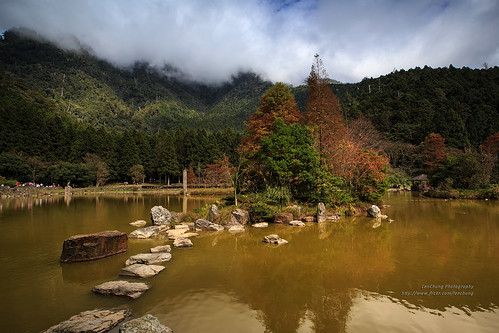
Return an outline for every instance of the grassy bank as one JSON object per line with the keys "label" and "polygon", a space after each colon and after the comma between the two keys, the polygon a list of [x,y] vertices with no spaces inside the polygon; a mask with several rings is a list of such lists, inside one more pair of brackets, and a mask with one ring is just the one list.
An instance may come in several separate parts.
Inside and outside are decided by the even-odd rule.
{"label": "grassy bank", "polygon": [[423,195],[432,198],[453,199],[472,199],[476,200],[495,199],[499,199],[499,185],[495,185],[486,189],[479,189],[473,190],[465,189],[432,190],[428,191]]}

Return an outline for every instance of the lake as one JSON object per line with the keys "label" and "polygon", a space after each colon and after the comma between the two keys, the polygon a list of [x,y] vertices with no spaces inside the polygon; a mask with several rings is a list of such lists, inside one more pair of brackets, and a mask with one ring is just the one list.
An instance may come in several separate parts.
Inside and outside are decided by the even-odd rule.
{"label": "lake", "polygon": [[[128,252],[96,261],[70,264],[59,263],[63,241],[73,235],[110,230],[119,230],[128,233],[136,229],[128,224],[137,219],[149,220],[150,207],[161,205],[173,211],[191,210],[214,200],[210,198],[191,198],[185,203],[182,197],[153,195],[121,195],[35,198],[31,199],[0,199],[0,257],[1,273],[0,332],[39,332],[85,310],[128,305],[136,318],[150,312],[177,333],[205,332],[499,332],[499,201],[468,201],[427,199],[411,193],[389,193],[383,201],[390,206],[382,211],[395,221],[373,228],[373,220],[363,216],[343,218],[339,221],[296,227],[272,225],[265,229],[247,228],[247,232],[234,235],[227,232],[203,232],[193,240],[194,248],[172,249],[172,260],[165,264],[166,269],[157,276],[142,280],[153,287],[136,301],[93,294],[90,289],[103,282],[119,279],[118,274],[128,256],[149,251],[150,247],[172,243],[165,238],[146,240],[129,239]],[[265,245],[260,241],[265,235],[276,233],[290,243],[277,247]]]}

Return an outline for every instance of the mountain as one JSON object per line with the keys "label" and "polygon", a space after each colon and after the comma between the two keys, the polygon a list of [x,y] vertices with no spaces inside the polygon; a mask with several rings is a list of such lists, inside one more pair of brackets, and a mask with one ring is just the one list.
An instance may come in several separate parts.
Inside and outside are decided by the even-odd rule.
{"label": "mountain", "polygon": [[243,123],[256,108],[260,101],[260,97],[272,84],[251,73],[240,73],[229,82],[216,86],[211,86],[194,82],[188,82],[178,78],[174,68],[154,69],[144,63],[137,63],[128,68],[118,68],[94,56],[83,47],[72,51],[65,51],[46,41],[33,32],[24,30],[11,30],[6,32],[0,43],[0,66],[2,70],[15,78],[24,81],[29,89],[37,91],[54,102],[59,110],[62,110],[76,119],[97,126],[104,126],[109,129],[124,130],[136,129],[151,132],[183,126],[216,130],[228,127],[242,129]]}
{"label": "mountain", "polygon": [[[118,68],[93,56],[91,52],[82,45],[71,51],[65,51],[44,40],[32,31],[9,30],[0,41],[0,69],[20,86],[25,85],[24,94],[32,92],[55,104],[54,108],[59,114],[96,126],[118,131],[135,130],[156,133],[163,129],[171,129],[180,127],[217,130],[229,127],[241,131],[245,122],[260,104],[260,98],[272,84],[253,73],[239,73],[229,82],[215,86],[181,79],[181,73],[170,67],[154,68],[145,63],[137,63],[127,68]],[[366,78],[359,83],[345,84],[331,80],[331,86],[339,99],[347,124],[360,117],[368,118],[387,140],[419,144],[432,132],[439,133],[445,138],[448,145],[459,148],[471,146],[477,147],[489,136],[499,131],[499,67],[483,69],[457,68],[451,66],[435,69],[428,67],[396,71],[377,78]],[[304,112],[306,101],[306,86],[299,86],[292,89],[300,109]]]}

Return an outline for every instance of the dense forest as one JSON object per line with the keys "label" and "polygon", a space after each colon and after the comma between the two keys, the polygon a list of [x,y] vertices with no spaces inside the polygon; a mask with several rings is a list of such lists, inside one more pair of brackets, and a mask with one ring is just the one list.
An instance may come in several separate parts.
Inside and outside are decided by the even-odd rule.
{"label": "dense forest", "polygon": [[[215,86],[189,81],[172,67],[152,68],[143,62],[127,68],[118,68],[93,56],[91,51],[82,46],[75,50],[65,51],[46,41],[34,32],[19,29],[5,32],[0,41],[0,176],[3,182],[42,182],[46,184],[65,184],[69,178],[78,185],[102,184],[108,181],[125,181],[145,179],[165,180],[177,177],[183,168],[189,168],[191,175],[203,178],[209,170],[228,163],[233,166],[239,165],[241,137],[248,134],[248,122],[261,105],[261,99],[272,85],[251,73],[240,73],[229,82]],[[476,179],[472,183],[454,182],[462,187],[486,186],[497,181],[497,133],[499,129],[499,68],[459,69],[450,67],[433,69],[428,67],[396,71],[378,78],[367,78],[356,84],[343,84],[327,79],[327,84],[338,98],[339,104],[332,108],[341,114],[345,128],[343,133],[361,146],[336,146],[360,156],[368,151],[381,151],[391,163],[390,183],[404,182],[409,176],[424,172],[429,173],[435,185],[445,184],[467,172]],[[289,88],[302,119],[311,119],[310,84]],[[429,149],[437,133],[441,138],[444,151],[432,167],[428,161],[434,157]],[[296,139],[304,136],[296,124],[293,130],[301,133]],[[321,121],[307,125],[321,127]],[[271,146],[276,142],[266,142],[264,147]],[[283,133],[291,129],[282,126]],[[329,168],[340,168],[332,163]],[[463,165],[468,165],[468,170],[462,170]]]}

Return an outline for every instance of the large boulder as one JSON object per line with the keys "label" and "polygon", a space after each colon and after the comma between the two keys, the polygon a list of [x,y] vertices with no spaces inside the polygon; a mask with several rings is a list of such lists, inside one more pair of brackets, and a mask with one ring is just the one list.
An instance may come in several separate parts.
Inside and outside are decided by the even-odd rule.
{"label": "large boulder", "polygon": [[164,225],[169,226],[171,222],[172,218],[172,214],[165,208],[161,206],[155,206],[153,207],[152,207],[150,212],[151,214],[151,218],[153,225],[159,225],[157,226]]}
{"label": "large boulder", "polygon": [[128,308],[114,308],[110,309],[98,309],[82,312],[79,314],[71,317],[67,320],[49,328],[45,333],[103,333],[109,331],[125,319],[131,314],[131,310]]}
{"label": "large boulder", "polygon": [[65,263],[94,260],[124,252],[127,250],[127,234],[119,231],[105,231],[98,233],[72,236],[64,241],[60,261]]}
{"label": "large boulder", "polygon": [[138,254],[130,257],[125,263],[126,267],[127,266],[135,264],[143,264],[150,265],[159,264],[165,262],[170,261],[172,256],[171,254],[167,252],[162,252],[164,253],[150,253]]}
{"label": "large boulder", "polygon": [[283,213],[278,213],[276,214],[274,219],[274,223],[285,224],[289,224],[293,219],[293,214],[288,212],[281,212]]}
{"label": "large boulder", "polygon": [[217,221],[220,215],[218,208],[215,204],[212,204],[208,212],[207,219],[208,220],[213,222]]}
{"label": "large boulder", "polygon": [[159,235],[159,233],[167,230],[167,226],[150,226],[143,228],[139,228],[131,232],[128,237],[130,238],[145,239],[151,238]]}
{"label": "large boulder", "polygon": [[147,284],[143,283],[134,283],[126,281],[109,281],[96,286],[92,290],[93,292],[104,295],[109,295],[122,296],[133,299],[137,299],[150,288]]}
{"label": "large boulder", "polygon": [[317,214],[316,219],[318,223],[321,223],[326,222],[327,219],[326,214],[327,214],[326,209],[324,203],[320,202],[317,206]]}
{"label": "large boulder", "polygon": [[134,264],[132,265],[124,267],[120,272],[119,275],[123,276],[127,276],[145,278],[151,277],[156,275],[162,271],[165,267],[164,266],[156,265]]}
{"label": "large boulder", "polygon": [[146,314],[145,316],[131,320],[127,322],[120,325],[119,329],[119,333],[145,333],[143,332],[152,333],[173,333],[173,331],[168,327],[161,324],[157,318],[150,314]]}
{"label": "large boulder", "polygon": [[219,231],[224,229],[224,227],[218,224],[210,222],[210,221],[202,219],[199,219],[195,221],[195,227],[205,231]]}
{"label": "large boulder", "polygon": [[248,223],[249,221],[249,212],[245,210],[241,209],[235,209],[231,214],[231,215],[228,222],[227,221],[227,225],[231,226],[234,225],[244,225]]}
{"label": "large boulder", "polygon": [[367,214],[368,216],[373,218],[377,218],[381,217],[381,212],[380,208],[375,205],[373,205],[367,209]]}
{"label": "large boulder", "polygon": [[280,245],[287,244],[288,242],[288,241],[281,238],[276,234],[272,234],[272,235],[265,236],[263,240],[261,240],[265,243],[271,244],[274,245]]}

